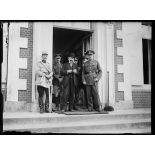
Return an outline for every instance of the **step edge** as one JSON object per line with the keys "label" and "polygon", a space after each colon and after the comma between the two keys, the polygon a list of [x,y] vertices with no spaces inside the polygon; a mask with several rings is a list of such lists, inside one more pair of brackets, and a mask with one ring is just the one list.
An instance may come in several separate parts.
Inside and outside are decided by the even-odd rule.
{"label": "step edge", "polygon": [[122,124],[126,123],[124,124],[143,123],[151,123],[151,120],[149,119],[139,119],[135,120],[134,121],[132,120],[128,121],[130,120],[126,121],[126,120],[121,121],[123,120],[119,121],[118,120],[116,121],[107,121],[106,123],[102,121],[89,122],[88,124],[88,121],[85,125],[84,123],[86,122],[82,122],[78,124],[76,124],[76,122],[62,124],[56,125],[51,124],[47,123],[43,124],[29,124],[29,125],[27,124],[26,126],[22,124],[14,125],[7,125],[3,126],[3,130],[9,130],[24,129],[29,129],[31,125],[32,130],[33,129],[42,128],[55,128],[70,127],[88,126],[97,125],[117,125]]}

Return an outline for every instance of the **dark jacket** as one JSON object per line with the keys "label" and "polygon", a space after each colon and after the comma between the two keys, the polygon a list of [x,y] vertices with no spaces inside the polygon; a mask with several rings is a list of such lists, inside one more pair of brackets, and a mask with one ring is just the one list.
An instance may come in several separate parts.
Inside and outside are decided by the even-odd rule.
{"label": "dark jacket", "polygon": [[[77,76],[79,73],[77,64],[73,63],[73,64],[72,68],[69,63],[65,63],[62,68],[61,73],[62,77],[63,75],[64,77],[62,82],[64,87],[67,87],[65,86],[69,85],[69,80],[72,79],[74,80],[74,85],[77,86]],[[74,70],[72,69],[77,69],[77,73],[76,74],[74,73],[69,73],[68,75],[67,70]]]}
{"label": "dark jacket", "polygon": [[63,78],[61,75],[61,70],[63,65],[62,64],[58,64],[56,62],[53,66],[53,79],[52,84],[55,85],[59,85],[60,83],[60,79],[64,79]]}

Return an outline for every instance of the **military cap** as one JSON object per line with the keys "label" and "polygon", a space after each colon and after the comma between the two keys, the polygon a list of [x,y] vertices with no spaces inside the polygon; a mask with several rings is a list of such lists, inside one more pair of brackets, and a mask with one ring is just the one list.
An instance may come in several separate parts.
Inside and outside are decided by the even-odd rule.
{"label": "military cap", "polygon": [[96,53],[92,50],[89,50],[85,52],[85,55],[89,55],[94,54]]}
{"label": "military cap", "polygon": [[70,57],[74,58],[75,57],[75,53],[71,53],[67,56]]}
{"label": "military cap", "polygon": [[61,58],[63,56],[61,54],[57,54],[56,53],[55,58]]}
{"label": "military cap", "polygon": [[48,52],[46,51],[42,51],[42,55],[48,55]]}

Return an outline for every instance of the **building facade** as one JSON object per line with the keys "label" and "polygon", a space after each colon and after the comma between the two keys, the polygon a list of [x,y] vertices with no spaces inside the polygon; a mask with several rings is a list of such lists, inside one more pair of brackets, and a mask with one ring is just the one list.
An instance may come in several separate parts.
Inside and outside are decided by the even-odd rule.
{"label": "building facade", "polygon": [[2,84],[3,103],[4,111],[8,112],[17,111],[28,111],[32,112],[37,110],[37,92],[35,86],[35,68],[36,64],[41,58],[41,51],[45,50],[49,52],[48,61],[52,66],[55,53],[63,50],[63,54],[73,50],[79,55],[83,55],[86,50],[91,49],[95,51],[94,58],[99,61],[102,68],[103,74],[101,79],[99,82],[99,91],[101,102],[103,107],[108,104],[114,107],[115,110],[120,109],[147,108],[151,108],[151,50],[152,30],[151,23],[135,22],[13,22],[9,23],[3,23],[3,57],[1,86]]}

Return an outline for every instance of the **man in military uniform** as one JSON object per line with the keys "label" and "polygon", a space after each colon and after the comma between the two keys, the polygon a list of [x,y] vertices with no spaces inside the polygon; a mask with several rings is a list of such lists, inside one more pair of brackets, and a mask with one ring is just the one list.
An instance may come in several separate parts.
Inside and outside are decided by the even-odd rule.
{"label": "man in military uniform", "polygon": [[61,72],[62,67],[61,58],[62,57],[61,54],[56,54],[55,59],[55,61],[53,65],[53,82],[52,80],[53,87],[53,91],[54,97],[53,95],[53,100],[56,104],[57,111],[58,110],[60,110],[61,99],[63,94],[62,93],[62,83],[63,77],[62,77],[60,72]]}
{"label": "man in military uniform", "polygon": [[[74,59],[75,55],[76,54],[72,53],[68,56],[68,62],[64,64],[61,71],[61,75],[64,76],[63,81],[63,87],[64,99],[64,103],[62,108],[63,111],[67,111],[67,110],[71,111],[75,109],[76,109],[75,106],[75,101],[74,103],[75,97],[75,86],[77,86],[77,82],[78,68],[77,64],[74,63]],[[69,102],[68,101],[69,98]],[[69,105],[67,104],[69,103]]]}
{"label": "man in military uniform", "polygon": [[[47,114],[49,111],[49,92],[50,88],[49,90],[51,84],[52,70],[50,64],[46,61],[48,56],[48,53],[45,51],[43,51],[42,54],[42,61],[40,61],[37,63],[36,70],[36,82],[37,88],[39,95],[39,101],[40,113],[46,112]],[[46,96],[45,105],[45,106],[44,108],[43,97],[45,91]]]}
{"label": "man in military uniform", "polygon": [[88,111],[94,111],[92,110],[101,111],[101,105],[98,92],[98,86],[97,88],[98,82],[100,79],[102,75],[102,71],[98,61],[94,60],[93,59],[93,55],[95,52],[91,50],[87,50],[89,51],[86,51],[85,55],[88,60],[88,61],[85,62],[83,66],[83,77],[82,75],[83,80],[83,84],[84,84],[86,88],[86,92],[88,107]]}

